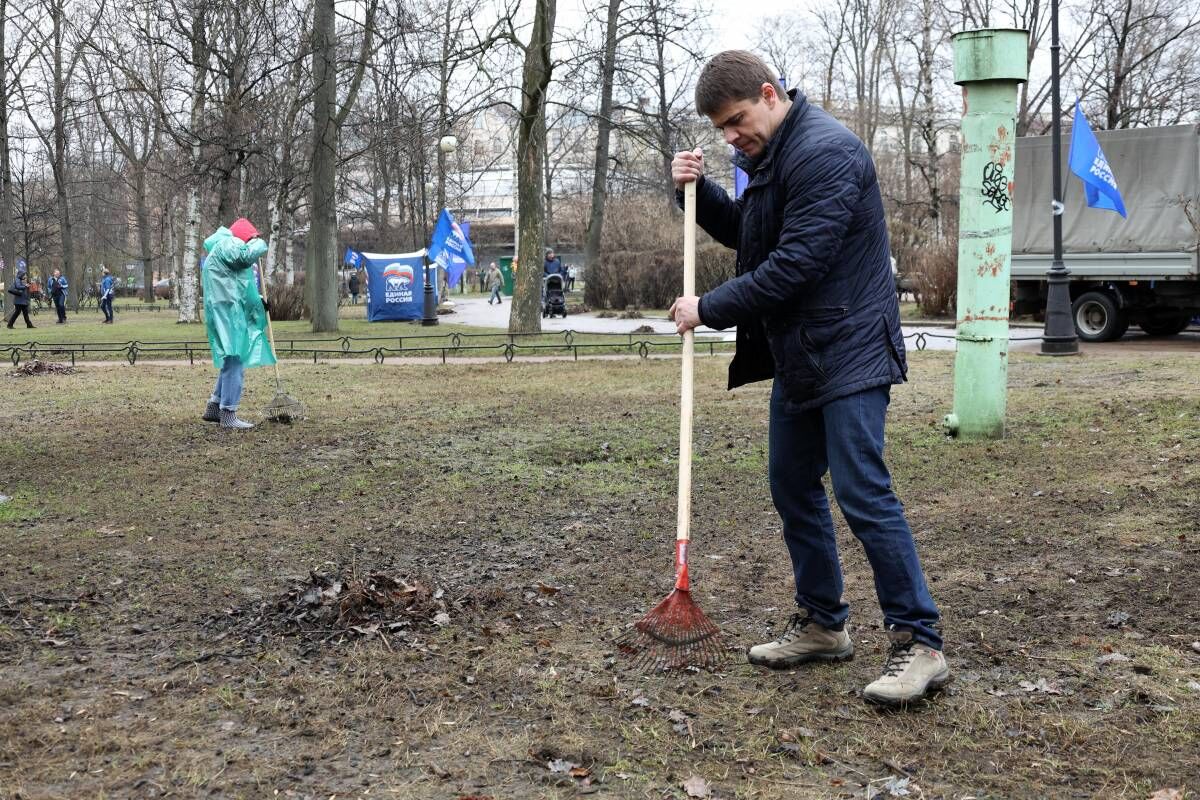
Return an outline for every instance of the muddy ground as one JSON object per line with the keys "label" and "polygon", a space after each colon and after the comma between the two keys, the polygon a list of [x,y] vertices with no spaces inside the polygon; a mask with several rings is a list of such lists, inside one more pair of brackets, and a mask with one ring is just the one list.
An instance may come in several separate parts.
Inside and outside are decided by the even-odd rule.
{"label": "muddy ground", "polygon": [[[306,422],[232,435],[198,421],[212,369],[139,366],[0,379],[0,560],[0,798],[180,797],[617,798],[1145,798],[1168,788],[1194,798],[1200,785],[1200,362],[1194,355],[1090,356],[1060,361],[1016,355],[1010,370],[1009,437],[997,442],[948,441],[937,424],[949,407],[951,355],[915,353],[910,384],[894,389],[888,455],[940,605],[955,683],[933,701],[900,714],[876,711],[858,693],[879,672],[886,648],[864,555],[839,519],[856,661],[775,674],[737,663],[723,672],[642,676],[625,669],[610,640],[669,591],[675,506],[678,362],[652,361],[450,366],[286,365],[288,387],[310,406]],[[693,575],[698,602],[741,648],[779,631],[791,611],[790,571],[765,480],[767,386],[723,392],[726,357],[698,362]],[[246,406],[264,406],[274,393],[265,370],[251,373]]]}

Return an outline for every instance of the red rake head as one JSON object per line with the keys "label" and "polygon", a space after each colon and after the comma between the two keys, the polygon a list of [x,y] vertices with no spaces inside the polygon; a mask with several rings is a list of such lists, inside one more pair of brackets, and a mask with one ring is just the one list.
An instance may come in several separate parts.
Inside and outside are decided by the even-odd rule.
{"label": "red rake head", "polygon": [[632,659],[632,667],[646,671],[657,671],[689,668],[716,669],[729,660],[730,652],[723,642],[720,631],[703,613],[686,588],[676,588],[659,604],[615,641],[618,651]]}

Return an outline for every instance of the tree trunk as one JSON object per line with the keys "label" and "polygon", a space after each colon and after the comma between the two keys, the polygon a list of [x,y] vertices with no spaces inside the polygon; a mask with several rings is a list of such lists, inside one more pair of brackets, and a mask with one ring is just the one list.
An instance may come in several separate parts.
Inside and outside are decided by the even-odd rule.
{"label": "tree trunk", "polygon": [[311,327],[314,332],[338,331],[336,257],[337,243],[336,192],[335,180],[338,145],[338,127],[336,123],[336,45],[334,0],[317,0],[314,13],[312,70],[314,79],[311,218],[305,258],[305,293],[310,299]]}
{"label": "tree trunk", "polygon": [[925,177],[929,192],[929,213],[934,239],[940,241],[942,237],[942,203],[940,191],[940,158],[937,139],[937,107],[934,94],[933,77],[933,67],[936,49],[932,37],[933,5],[926,0],[922,29],[920,87],[923,103],[921,131],[926,149],[926,162]]}
{"label": "tree trunk", "polygon": [[336,170],[340,129],[353,106],[370,56],[378,0],[372,0],[366,9],[361,45],[354,74],[348,85],[345,104],[337,108],[337,47],[334,0],[317,0],[314,6],[312,46],[313,96],[313,140],[310,224],[305,255],[305,295],[310,299],[311,329],[315,332],[333,332],[338,330],[338,235],[336,195]]}
{"label": "tree trunk", "polygon": [[77,312],[83,286],[74,261],[74,247],[69,194],[70,189],[67,156],[67,90],[63,59],[63,28],[65,11],[59,2],[52,5],[53,50],[53,98],[52,103],[53,125],[52,172],[56,187],[56,205],[58,216],[62,254],[62,271],[69,283],[69,293],[66,300]]}
{"label": "tree trunk", "polygon": [[278,269],[280,257],[279,242],[281,230],[281,210],[276,198],[272,197],[269,203],[269,213],[270,223],[268,245],[268,250],[263,270],[269,283]]}
{"label": "tree trunk", "polygon": [[7,0],[0,0],[0,258],[3,262],[3,269],[0,269],[0,281],[6,287],[11,286],[15,277],[16,263],[16,232],[12,223],[12,197],[11,186],[12,178],[8,131],[9,101],[8,68],[6,44]]}
{"label": "tree trunk", "polygon": [[139,242],[144,280],[144,303],[155,303],[154,288],[153,253],[150,240],[150,216],[147,203],[147,196],[145,166],[141,164],[130,164],[135,171],[134,177],[136,212]]}
{"label": "tree trunk", "polygon": [[170,202],[169,209],[168,225],[169,249],[172,267],[171,284],[171,302],[177,309],[180,305],[180,292],[182,268],[182,250],[180,246],[180,237],[177,224],[178,220],[174,202]]}
{"label": "tree trunk", "polygon": [[612,103],[619,13],[621,0],[609,0],[601,81],[601,99],[599,113],[597,139],[593,167],[593,178],[591,212],[586,229],[584,257],[585,276],[587,269],[598,262],[600,252],[607,196],[607,182],[611,132],[613,128],[612,115]]}
{"label": "tree trunk", "polygon": [[179,308],[178,323],[191,324],[200,322],[198,303],[198,276],[196,268],[199,245],[200,211],[199,185],[201,170],[200,128],[205,106],[207,74],[207,65],[210,54],[206,38],[205,4],[198,4],[192,20],[190,41],[193,71],[191,91],[191,105],[189,135],[192,141],[189,164],[191,173],[186,216],[186,229],[181,260],[179,287]]}
{"label": "tree trunk", "polygon": [[[200,217],[198,177],[194,172],[192,178],[193,182],[188,198],[184,246],[181,255],[181,265],[179,287],[179,308],[178,323],[191,324],[199,322],[196,259],[198,253]],[[192,146],[192,163],[194,167],[200,162],[200,148],[198,143]]]}
{"label": "tree trunk", "polygon": [[291,242],[291,215],[285,212],[283,219],[283,233],[280,245],[283,250],[283,260],[286,277],[286,284],[289,286],[295,286],[295,255],[294,248]]}
{"label": "tree trunk", "polygon": [[518,232],[519,269],[510,314],[509,331],[513,333],[537,333],[541,331],[541,276],[544,218],[542,175],[542,153],[545,147],[545,130],[544,121],[546,92],[552,73],[551,51],[557,0],[536,0],[534,20],[530,40],[526,48],[522,79],[522,96],[518,130],[517,175],[520,214]]}
{"label": "tree trunk", "polygon": [[660,153],[660,185],[669,213],[678,214],[675,198],[675,188],[671,170],[672,155],[671,138],[672,130],[669,101],[667,93],[667,70],[666,41],[660,37],[657,41],[658,100],[659,106],[657,117],[657,135]]}

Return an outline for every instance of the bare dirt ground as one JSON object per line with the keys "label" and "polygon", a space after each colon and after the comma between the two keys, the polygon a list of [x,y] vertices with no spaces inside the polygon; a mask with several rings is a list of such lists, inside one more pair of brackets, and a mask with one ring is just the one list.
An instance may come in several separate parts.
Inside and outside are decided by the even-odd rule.
{"label": "bare dirt ground", "polygon": [[[285,365],[287,388],[310,406],[306,422],[230,435],[198,420],[213,371],[144,365],[18,377],[1,374],[0,507],[0,798],[576,798],[1105,798],[1196,797],[1200,780],[1200,362],[1193,354],[1013,358],[1007,439],[973,444],[945,439],[938,424],[950,406],[951,356],[914,353],[911,382],[894,390],[888,455],[945,619],[947,650],[957,680],[937,698],[901,714],[875,711],[858,694],[881,668],[886,648],[865,557],[839,518],[856,661],[774,674],[740,663],[719,674],[638,675],[625,669],[610,640],[670,590],[675,501],[678,363],[670,360],[386,367],[353,364]],[[724,392],[724,357],[698,361],[693,576],[700,605],[743,648],[777,632],[792,610],[790,572],[765,480],[767,385]],[[249,374],[247,407],[265,406],[275,389],[263,370]]]}

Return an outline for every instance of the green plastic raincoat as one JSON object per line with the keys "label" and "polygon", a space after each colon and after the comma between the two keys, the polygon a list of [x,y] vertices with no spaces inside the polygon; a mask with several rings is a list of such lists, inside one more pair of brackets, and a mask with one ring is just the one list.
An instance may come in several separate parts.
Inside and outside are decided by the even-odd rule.
{"label": "green plastic raincoat", "polygon": [[256,238],[247,243],[233,236],[229,229],[221,227],[203,243],[208,254],[202,270],[202,279],[206,329],[215,367],[221,368],[226,357],[237,356],[246,368],[271,365],[277,362],[266,334],[267,318],[254,276],[253,264],[268,251],[267,244]]}

